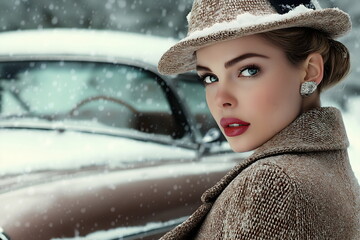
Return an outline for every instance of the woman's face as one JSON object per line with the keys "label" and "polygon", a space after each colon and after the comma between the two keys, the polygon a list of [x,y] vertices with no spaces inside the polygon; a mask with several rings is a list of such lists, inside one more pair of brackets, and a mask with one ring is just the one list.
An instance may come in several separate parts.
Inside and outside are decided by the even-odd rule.
{"label": "woman's face", "polygon": [[291,64],[283,51],[259,35],[251,35],[202,48],[197,51],[197,72],[205,83],[206,93],[206,99],[210,110],[217,123],[234,151],[241,152],[253,150],[263,144],[288,125],[301,113],[302,103],[302,98],[299,93],[300,85],[306,74],[304,70]]}

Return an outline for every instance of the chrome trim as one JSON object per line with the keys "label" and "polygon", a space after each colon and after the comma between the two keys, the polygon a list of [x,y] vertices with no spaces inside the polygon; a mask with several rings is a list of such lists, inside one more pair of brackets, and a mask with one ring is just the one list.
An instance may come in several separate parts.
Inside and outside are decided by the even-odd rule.
{"label": "chrome trim", "polygon": [[140,226],[122,227],[114,229],[103,231],[99,231],[91,233],[86,236],[82,237],[60,238],[53,238],[50,240],[90,240],[94,239],[109,240],[133,240],[145,237],[151,236],[162,233],[166,234],[165,233],[183,222],[189,217],[187,216],[171,220],[164,222],[159,222],[149,223],[145,225]]}
{"label": "chrome trim", "polygon": [[63,132],[67,131],[76,132],[87,134],[101,135],[106,136],[127,138],[139,141],[148,141],[169,146],[176,146],[184,148],[191,150],[195,150],[197,149],[193,142],[188,138],[190,138],[189,134],[184,135],[181,139],[174,139],[167,135],[154,134],[150,133],[146,133],[138,131],[131,129],[123,129],[104,126],[92,126],[88,127],[83,125],[75,124],[68,123],[59,121],[57,122],[37,122],[29,120],[29,122],[23,121],[14,123],[13,119],[7,120],[2,120],[0,117],[0,130],[5,129],[25,129],[47,131],[54,131]]}
{"label": "chrome trim", "polygon": [[4,230],[0,227],[0,240],[11,240],[10,237],[5,234]]}

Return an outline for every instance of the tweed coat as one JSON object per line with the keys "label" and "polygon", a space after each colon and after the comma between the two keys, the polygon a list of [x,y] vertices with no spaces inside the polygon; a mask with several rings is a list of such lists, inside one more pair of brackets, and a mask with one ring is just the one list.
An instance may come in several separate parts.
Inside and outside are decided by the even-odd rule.
{"label": "tweed coat", "polygon": [[161,238],[161,240],[190,239],[210,240],[221,239],[242,239],[246,240],[267,239],[360,239],[360,194],[359,185],[350,166],[347,153],[348,142],[340,111],[335,108],[317,108],[300,115],[295,121],[260,147],[247,159],[236,166],[214,186],[206,191],[202,196],[202,205],[184,222]]}

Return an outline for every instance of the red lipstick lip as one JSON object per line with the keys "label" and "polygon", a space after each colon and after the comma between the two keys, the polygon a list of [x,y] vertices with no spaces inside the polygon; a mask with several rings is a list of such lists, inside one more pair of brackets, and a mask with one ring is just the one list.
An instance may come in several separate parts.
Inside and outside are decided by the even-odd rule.
{"label": "red lipstick lip", "polygon": [[220,121],[220,125],[224,128],[228,127],[231,124],[249,125],[251,124],[249,123],[244,121],[236,118],[222,118]]}
{"label": "red lipstick lip", "polygon": [[[223,118],[220,120],[220,124],[223,128],[225,133],[228,137],[233,137],[238,136],[244,133],[249,128],[250,124],[250,123],[244,121],[236,118]],[[239,126],[231,126],[229,125],[234,125],[232,124],[236,124]]]}

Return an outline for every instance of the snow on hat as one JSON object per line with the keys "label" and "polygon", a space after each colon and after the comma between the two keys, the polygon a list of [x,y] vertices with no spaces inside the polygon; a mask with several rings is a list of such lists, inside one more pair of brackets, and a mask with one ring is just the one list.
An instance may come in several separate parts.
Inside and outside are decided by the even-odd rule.
{"label": "snow on hat", "polygon": [[199,49],[219,42],[238,38],[244,36],[280,29],[294,27],[308,27],[320,30],[328,34],[332,39],[343,35],[351,29],[351,21],[349,15],[337,8],[328,8],[322,9],[317,0],[194,0],[192,9],[187,18],[189,26],[187,36],[164,53],[158,64],[159,71],[164,74],[173,74],[185,72],[196,69],[196,57],[195,52]]}

